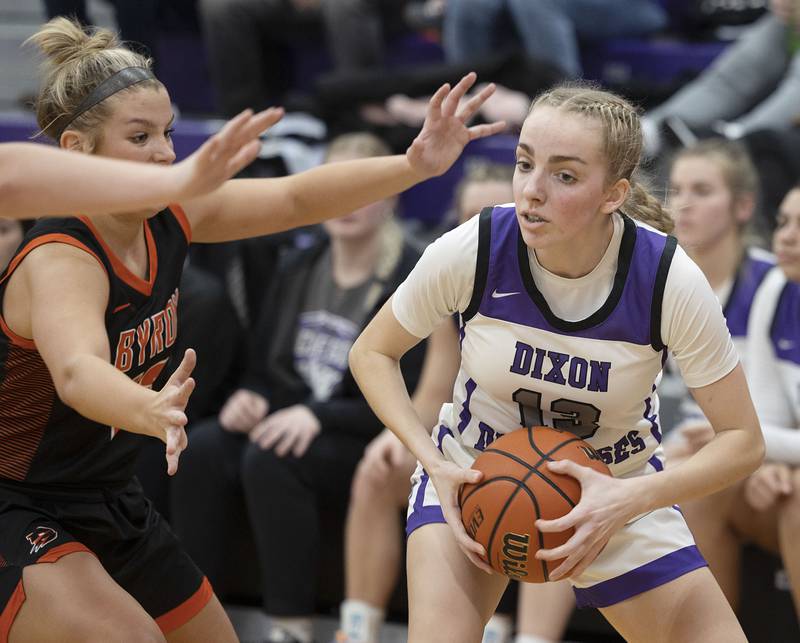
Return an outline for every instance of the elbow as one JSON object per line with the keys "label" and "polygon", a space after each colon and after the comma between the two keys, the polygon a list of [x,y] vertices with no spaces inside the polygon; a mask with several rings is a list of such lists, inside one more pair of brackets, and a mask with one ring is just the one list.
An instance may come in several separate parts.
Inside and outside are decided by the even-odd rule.
{"label": "elbow", "polygon": [[363,348],[359,338],[358,337],[351,347],[348,354],[348,361],[349,367],[354,378],[358,381],[358,377],[363,358]]}
{"label": "elbow", "polygon": [[749,475],[756,471],[764,462],[766,454],[766,446],[763,434],[759,426],[756,431],[753,431],[754,437],[751,445],[748,450],[750,457],[748,460],[748,468],[747,475]]}
{"label": "elbow", "polygon": [[57,394],[60,400],[66,405],[77,410],[76,405],[80,388],[78,372],[79,370],[75,360],[71,360],[59,368],[51,370],[54,386]]}

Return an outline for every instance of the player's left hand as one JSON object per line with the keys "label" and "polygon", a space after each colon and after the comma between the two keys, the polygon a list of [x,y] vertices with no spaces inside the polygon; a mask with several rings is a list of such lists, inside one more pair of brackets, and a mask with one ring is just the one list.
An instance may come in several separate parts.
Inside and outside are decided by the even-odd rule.
{"label": "player's left hand", "polygon": [[490,84],[460,105],[461,100],[476,81],[477,75],[471,71],[453,87],[448,84],[441,86],[429,101],[427,112],[423,127],[406,152],[406,156],[413,169],[423,179],[443,174],[455,161],[469,141],[499,133],[505,129],[506,123],[502,121],[468,127],[467,124],[485,102],[495,91],[495,84]]}
{"label": "player's left hand", "polygon": [[189,399],[195,387],[195,383],[191,375],[196,363],[196,352],[192,349],[187,349],[181,362],[172,374],[162,389],[157,392],[150,414],[154,421],[156,431],[154,435],[163,441],[166,446],[167,473],[171,476],[177,472],[180,454],[188,445],[188,440],[185,429],[188,419],[185,412]]}
{"label": "player's left hand", "polygon": [[274,448],[276,455],[283,458],[291,452],[296,457],[300,457],[304,454],[315,437],[320,433],[321,425],[318,419],[308,407],[299,404],[276,411],[257,424],[249,434],[250,441],[258,445],[263,450]]}
{"label": "player's left hand", "polygon": [[536,528],[543,532],[559,532],[574,528],[575,532],[567,542],[553,549],[539,549],[535,558],[548,561],[566,559],[548,577],[552,581],[580,575],[598,556],[613,534],[617,531],[632,517],[630,480],[611,477],[568,460],[548,462],[548,469],[555,473],[568,475],[578,480],[581,486],[581,500],[566,516],[552,520],[536,520]]}

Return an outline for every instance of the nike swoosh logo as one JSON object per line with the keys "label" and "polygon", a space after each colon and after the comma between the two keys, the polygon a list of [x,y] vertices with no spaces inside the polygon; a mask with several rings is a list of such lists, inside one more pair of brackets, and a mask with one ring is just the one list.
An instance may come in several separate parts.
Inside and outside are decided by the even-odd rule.
{"label": "nike swoosh logo", "polygon": [[518,292],[499,292],[495,289],[491,294],[492,298],[502,298],[506,297],[521,294]]}

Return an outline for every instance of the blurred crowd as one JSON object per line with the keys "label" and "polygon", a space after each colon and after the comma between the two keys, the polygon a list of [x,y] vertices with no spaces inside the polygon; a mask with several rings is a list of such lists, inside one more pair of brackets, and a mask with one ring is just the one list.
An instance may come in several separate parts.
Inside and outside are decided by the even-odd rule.
{"label": "blurred crowd", "polygon": [[[792,0],[743,3],[742,11],[686,0],[204,0],[169,3],[156,0],[111,0],[122,36],[151,53],[160,69],[158,35],[164,24],[193,24],[202,36],[217,116],[228,117],[247,107],[287,106],[287,119],[264,142],[261,158],[245,172],[259,176],[289,173],[299,166],[389,154],[405,145],[422,120],[428,95],[469,68],[500,87],[477,117],[520,127],[533,96],[560,80],[582,78],[585,52],[597,43],[631,38],[651,41],[719,39],[723,27],[730,42],[712,64],[665,96],[654,78],[652,96],[632,87],[641,104],[650,179],[670,206],[678,241],[703,271],[716,292],[741,351],[768,440],[768,462],[742,485],[683,507],[689,525],[731,603],[740,608],[742,547],[751,542],[782,558],[800,614],[800,452],[793,396],[780,371],[798,364],[796,351],[771,348],[786,286],[800,280],[800,275],[775,275],[773,252],[800,254],[800,5]],[[399,441],[382,427],[359,392],[347,365],[347,352],[361,330],[403,280],[430,241],[489,206],[512,201],[513,149],[505,162],[479,152],[470,154],[447,189],[450,205],[431,226],[413,225],[394,200],[379,202],[319,227],[246,241],[193,248],[181,284],[179,343],[198,350],[197,387],[188,407],[190,444],[174,481],[163,474],[163,446],[154,441],[140,461],[139,474],[147,492],[224,600],[235,603],[259,601],[277,627],[267,640],[311,642],[307,619],[341,601],[341,642],[377,642],[382,621],[402,607],[402,523],[414,462]],[[568,628],[572,604],[570,589],[561,583],[546,587],[524,586],[489,624],[484,640],[524,643],[561,640]],[[404,374],[420,416],[431,426],[451,392],[458,357],[457,327],[450,323],[403,359]],[[663,432],[671,458],[679,459],[702,447],[711,430],[666,364]],[[324,43],[327,71],[299,84],[292,56]],[[399,42],[435,43],[442,56],[399,67],[393,61]],[[22,238],[25,224],[0,220],[0,265],[4,265]],[[90,24],[85,2],[44,0],[49,16],[73,15]],[[787,343],[798,337],[797,326],[785,330]]]}

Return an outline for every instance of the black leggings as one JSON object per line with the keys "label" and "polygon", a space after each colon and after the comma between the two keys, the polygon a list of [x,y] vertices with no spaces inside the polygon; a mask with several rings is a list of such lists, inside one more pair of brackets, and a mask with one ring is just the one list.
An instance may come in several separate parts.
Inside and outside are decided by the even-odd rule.
{"label": "black leggings", "polygon": [[[301,616],[313,614],[317,603],[317,579],[324,561],[321,552],[336,542],[334,565],[341,594],[343,552],[341,531],[349,499],[351,479],[366,444],[363,440],[344,435],[319,434],[301,459],[291,455],[281,458],[250,443],[244,435],[225,432],[214,418],[192,428],[188,449],[182,454],[172,493],[172,520],[175,531],[194,560],[209,578],[218,594],[228,599],[250,593],[259,572],[262,599],[267,613],[278,616]],[[338,525],[338,533],[322,533],[331,516]],[[260,569],[253,562],[254,545]],[[326,569],[324,577],[330,580],[330,570]]]}

